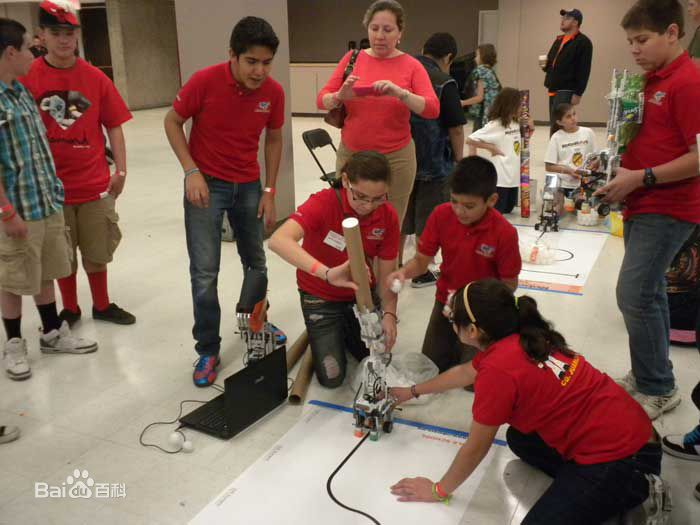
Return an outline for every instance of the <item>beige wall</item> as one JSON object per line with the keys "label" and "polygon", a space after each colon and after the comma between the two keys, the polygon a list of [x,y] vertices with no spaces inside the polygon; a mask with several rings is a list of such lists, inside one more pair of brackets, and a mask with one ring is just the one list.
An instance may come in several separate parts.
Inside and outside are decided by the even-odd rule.
{"label": "beige wall", "polygon": [[170,105],[180,85],[174,4],[173,0],[107,0],[106,4],[112,62],[115,84],[131,110]]}
{"label": "beige wall", "polygon": [[[184,83],[195,71],[212,64],[227,60],[230,35],[234,25],[241,18],[249,15],[262,17],[272,25],[281,42],[273,64],[272,76],[284,87],[287,100],[285,111],[285,125],[283,129],[284,146],[278,181],[276,202],[278,219],[284,218],[294,211],[294,188],[291,113],[289,101],[290,94],[289,47],[287,13],[287,0],[282,0],[175,0],[178,41],[182,82]],[[264,183],[264,163],[261,155],[258,156],[263,170],[262,179]],[[264,138],[261,138],[261,153]]]}
{"label": "beige wall", "polygon": [[[546,54],[559,31],[561,0],[499,0],[500,19],[498,51],[499,55],[498,74],[504,86],[510,86],[531,90],[531,106],[535,119],[539,121],[548,121],[548,112],[546,91],[543,85],[544,74],[538,65],[538,55]],[[638,70],[630,55],[624,33],[619,24],[624,14],[635,1],[631,0],[579,0],[576,5],[584,15],[582,30],[593,42],[593,58],[591,76],[579,111],[579,119],[586,122],[605,122],[607,118],[607,106],[604,96],[609,92],[610,78],[613,67]]]}
{"label": "beige wall", "polygon": [[13,19],[24,25],[28,32],[32,34],[38,31],[38,4],[35,2],[12,1],[10,2],[0,2],[0,17]]}

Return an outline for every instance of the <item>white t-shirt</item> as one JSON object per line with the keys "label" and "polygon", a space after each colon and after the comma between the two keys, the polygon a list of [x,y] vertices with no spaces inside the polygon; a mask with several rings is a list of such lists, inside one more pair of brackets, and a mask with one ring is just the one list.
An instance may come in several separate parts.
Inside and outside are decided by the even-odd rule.
{"label": "white t-shirt", "polygon": [[496,155],[490,158],[496,169],[498,176],[497,187],[509,188],[518,187],[520,182],[520,152],[522,147],[520,129],[518,123],[514,122],[510,123],[508,127],[504,128],[500,120],[492,120],[483,127],[470,135],[470,139],[483,141],[494,145],[502,151],[505,156]]}
{"label": "white t-shirt", "polygon": [[[589,128],[583,127],[579,127],[578,131],[572,133],[568,133],[562,129],[558,131],[551,137],[545,157],[545,162],[548,163],[562,165],[571,167],[575,169],[581,168],[587,155],[595,151],[595,136],[593,131]],[[580,184],[580,180],[575,177],[565,174],[557,173],[562,188],[570,189],[577,188]]]}

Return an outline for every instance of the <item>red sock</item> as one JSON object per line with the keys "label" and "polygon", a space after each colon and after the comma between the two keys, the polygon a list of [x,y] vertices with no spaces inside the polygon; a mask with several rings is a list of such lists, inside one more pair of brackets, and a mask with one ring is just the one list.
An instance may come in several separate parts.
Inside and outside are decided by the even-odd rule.
{"label": "red sock", "polygon": [[107,270],[103,272],[89,273],[87,274],[93,301],[93,306],[100,311],[105,310],[109,305],[109,300],[107,282]]}
{"label": "red sock", "polygon": [[58,284],[62,299],[63,308],[75,313],[79,312],[77,293],[76,272],[64,278],[58,279]]}

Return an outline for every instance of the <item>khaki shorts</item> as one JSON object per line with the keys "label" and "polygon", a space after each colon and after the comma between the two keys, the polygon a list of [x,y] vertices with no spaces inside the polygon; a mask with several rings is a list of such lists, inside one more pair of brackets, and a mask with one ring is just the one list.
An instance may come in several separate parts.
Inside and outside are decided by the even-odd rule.
{"label": "khaki shorts", "polygon": [[82,257],[86,260],[95,264],[107,264],[113,260],[113,254],[121,241],[122,235],[118,225],[119,218],[115,210],[115,199],[110,195],[105,198],[76,205],[66,205],[64,208],[65,222],[68,229],[73,253],[73,272],[77,271],[77,264],[76,249],[79,247]]}
{"label": "khaki shorts", "polygon": [[0,289],[16,295],[36,295],[40,293],[42,282],[63,278],[71,274],[72,254],[62,211],[43,219],[35,221],[27,221],[28,233],[26,239],[14,239],[7,236],[4,232],[0,230]]}
{"label": "khaki shorts", "polygon": [[[390,166],[391,174],[391,181],[389,191],[389,201],[393,206],[398,214],[399,224],[402,224],[404,217],[406,213],[417,170],[415,148],[416,147],[412,139],[409,144],[399,150],[385,154]],[[342,168],[354,152],[350,150],[341,142],[337,151],[336,168],[336,172],[339,176]]]}

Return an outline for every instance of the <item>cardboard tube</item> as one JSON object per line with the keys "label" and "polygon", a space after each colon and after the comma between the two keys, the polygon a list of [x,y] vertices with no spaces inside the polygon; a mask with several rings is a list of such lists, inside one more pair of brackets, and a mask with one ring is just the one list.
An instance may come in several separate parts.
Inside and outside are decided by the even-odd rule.
{"label": "cardboard tube", "polygon": [[305,354],[299,369],[289,396],[289,404],[296,405],[302,404],[306,395],[313,373],[313,359],[311,350],[309,348]]}
{"label": "cardboard tube", "polygon": [[292,369],[302,356],[308,345],[308,334],[305,329],[301,334],[288,350],[286,355],[287,365],[287,369],[288,371]]}
{"label": "cardboard tube", "polygon": [[360,228],[358,219],[354,217],[349,217],[343,220],[342,224],[345,241],[349,259],[352,279],[359,287],[355,293],[358,309],[362,312],[369,312],[373,310],[374,306],[371,295],[368,274],[365,261],[365,255],[363,247]]}

